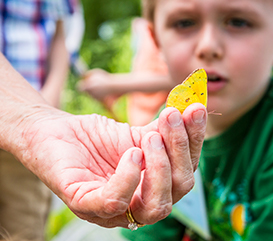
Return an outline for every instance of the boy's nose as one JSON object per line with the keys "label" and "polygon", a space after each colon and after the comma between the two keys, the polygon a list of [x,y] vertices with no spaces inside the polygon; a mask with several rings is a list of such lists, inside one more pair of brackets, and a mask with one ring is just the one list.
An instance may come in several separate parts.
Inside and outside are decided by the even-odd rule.
{"label": "boy's nose", "polygon": [[200,33],[195,51],[198,58],[204,61],[207,61],[211,62],[212,61],[222,59],[224,50],[221,41],[221,33],[214,27],[210,25],[205,25],[200,31]]}

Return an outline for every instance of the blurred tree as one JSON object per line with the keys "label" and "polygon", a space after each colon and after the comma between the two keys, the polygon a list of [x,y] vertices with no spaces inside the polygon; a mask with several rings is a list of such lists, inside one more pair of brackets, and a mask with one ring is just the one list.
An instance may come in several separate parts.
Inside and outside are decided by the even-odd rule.
{"label": "blurred tree", "polygon": [[82,2],[85,13],[86,30],[85,34],[84,41],[98,38],[98,28],[103,22],[108,21],[135,16],[139,16],[141,11],[140,0],[82,0]]}

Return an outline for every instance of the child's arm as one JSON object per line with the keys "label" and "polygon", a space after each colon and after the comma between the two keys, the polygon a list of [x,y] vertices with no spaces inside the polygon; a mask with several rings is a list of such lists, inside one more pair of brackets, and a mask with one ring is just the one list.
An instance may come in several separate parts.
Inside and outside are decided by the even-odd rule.
{"label": "child's arm", "polygon": [[58,21],[56,24],[56,31],[52,41],[51,47],[48,59],[48,63],[49,69],[46,81],[41,91],[42,96],[48,101],[48,103],[55,107],[59,107],[59,103],[61,91],[63,87],[65,81],[67,77],[67,73],[69,68],[69,55],[65,45],[65,39],[63,25],[63,21]]}
{"label": "child's arm", "polygon": [[88,93],[97,100],[102,101],[104,100],[104,98],[110,95],[118,96],[132,92],[138,91],[141,92],[155,92],[163,90],[170,91],[174,85],[170,79],[168,75],[162,75],[153,73],[145,72],[135,72],[120,74],[111,74],[103,70],[99,69],[95,69],[90,71],[86,74],[84,78],[79,84],[79,89]]}

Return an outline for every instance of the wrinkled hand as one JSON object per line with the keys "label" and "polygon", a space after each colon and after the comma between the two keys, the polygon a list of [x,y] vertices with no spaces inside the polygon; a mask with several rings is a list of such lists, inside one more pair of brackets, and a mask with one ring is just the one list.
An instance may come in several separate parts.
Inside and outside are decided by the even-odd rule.
{"label": "wrinkled hand", "polygon": [[128,223],[125,213],[129,205],[136,220],[141,223],[152,224],[166,217],[171,211],[172,205],[184,196],[194,186],[194,178],[193,173],[197,166],[204,137],[206,120],[206,108],[200,104],[193,104],[186,109],[182,116],[175,108],[166,108],[160,115],[159,119],[143,127],[130,127],[126,124],[119,123],[98,115],[75,116],[64,113],[38,119],[30,126],[25,127],[23,139],[26,140],[27,146],[22,146],[18,158],[64,201],[73,212],[81,218],[105,227],[127,227]]}

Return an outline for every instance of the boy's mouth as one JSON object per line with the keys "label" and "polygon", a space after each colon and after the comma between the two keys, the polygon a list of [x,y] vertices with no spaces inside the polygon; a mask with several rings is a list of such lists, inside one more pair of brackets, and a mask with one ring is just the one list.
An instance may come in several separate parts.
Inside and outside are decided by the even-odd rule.
{"label": "boy's mouth", "polygon": [[208,77],[208,81],[212,82],[216,82],[221,81],[221,77],[220,77],[216,75],[209,75]]}
{"label": "boy's mouth", "polygon": [[219,75],[214,73],[208,73],[207,78],[208,76],[208,91],[211,92],[216,92],[220,90],[225,86],[227,82],[226,79]]}

